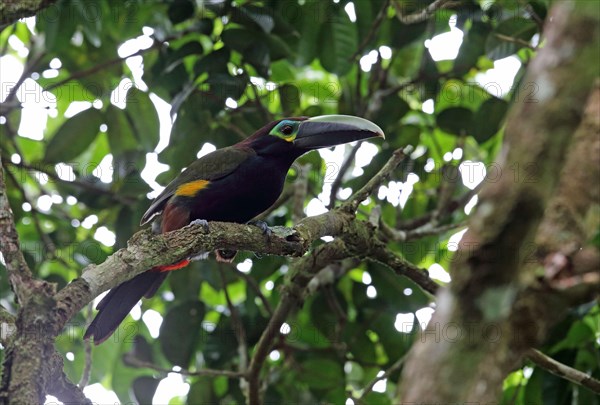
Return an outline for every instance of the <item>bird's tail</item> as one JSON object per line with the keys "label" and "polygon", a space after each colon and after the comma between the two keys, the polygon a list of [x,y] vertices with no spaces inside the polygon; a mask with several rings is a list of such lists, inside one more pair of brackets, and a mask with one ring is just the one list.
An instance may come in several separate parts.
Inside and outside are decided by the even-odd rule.
{"label": "bird's tail", "polygon": [[142,297],[150,298],[154,295],[168,274],[168,271],[160,271],[163,269],[154,269],[140,274],[132,279],[127,281],[112,289],[100,302],[97,306],[98,313],[87,329],[84,335],[84,340],[93,337],[95,344],[100,344],[113,334],[119,325],[131,310]]}

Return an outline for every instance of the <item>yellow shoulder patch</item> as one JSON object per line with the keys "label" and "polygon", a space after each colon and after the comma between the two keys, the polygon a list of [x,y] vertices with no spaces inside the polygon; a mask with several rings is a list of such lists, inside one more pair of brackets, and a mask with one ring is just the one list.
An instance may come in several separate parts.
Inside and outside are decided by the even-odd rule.
{"label": "yellow shoulder patch", "polygon": [[206,187],[207,187],[210,182],[207,180],[198,180],[186,183],[179,186],[174,194],[177,196],[193,197],[201,190]]}

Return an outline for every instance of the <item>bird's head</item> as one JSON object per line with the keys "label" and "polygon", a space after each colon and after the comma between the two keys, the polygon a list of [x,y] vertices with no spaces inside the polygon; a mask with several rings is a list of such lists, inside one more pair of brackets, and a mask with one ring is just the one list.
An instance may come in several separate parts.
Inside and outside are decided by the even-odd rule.
{"label": "bird's head", "polygon": [[251,147],[260,155],[285,155],[295,158],[311,150],[333,146],[374,137],[384,137],[382,129],[374,123],[363,118],[345,115],[325,115],[310,118],[302,117],[285,118],[271,123],[260,129],[253,135],[240,144]]}

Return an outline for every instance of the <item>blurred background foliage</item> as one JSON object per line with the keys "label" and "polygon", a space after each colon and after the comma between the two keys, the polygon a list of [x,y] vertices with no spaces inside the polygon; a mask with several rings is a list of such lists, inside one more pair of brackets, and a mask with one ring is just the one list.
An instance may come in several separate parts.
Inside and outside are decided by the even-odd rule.
{"label": "blurred background foliage", "polygon": [[[543,26],[550,0],[507,0],[439,2],[445,6],[425,11],[430,1],[379,0],[165,1],[61,0],[33,17],[4,28],[0,34],[4,102],[0,108],[0,145],[7,174],[8,193],[26,258],[38,276],[62,286],[79,275],[84,266],[104,260],[138,230],[138,222],[153,195],[200,154],[237,142],[269,121],[286,116],[341,113],[367,117],[381,126],[388,136],[384,143],[350,145],[302,157],[291,170],[281,204],[265,216],[269,224],[292,226],[303,214],[315,214],[336,202],[348,197],[381,167],[395,148],[411,145],[410,155],[388,184],[359,208],[359,217],[367,218],[377,209],[389,233],[418,230],[423,236],[402,244],[390,238],[389,246],[442,283],[450,282],[449,266],[466,217],[476,202],[477,185],[487,172],[489,181],[499,174],[493,162],[501,144],[504,118],[511,103],[535,102],[537,84],[520,82],[525,69],[543,38]],[[230,266],[209,259],[172,274],[154,299],[142,301],[112,339],[93,349],[88,395],[98,402],[113,390],[121,402],[201,403],[244,403],[238,378],[166,375],[169,370],[238,369],[240,362],[236,333],[243,327],[248,351],[256,344],[276,303],[289,259],[245,254]],[[391,404],[403,358],[435,308],[433,298],[411,282],[372,262],[342,262],[336,280],[311,296],[289,321],[267,363],[265,403]],[[548,337],[545,352],[568,365],[599,377],[600,312],[597,303],[577,308]],[[598,397],[526,363],[507,377],[501,403],[598,404]],[[72,382],[84,375],[86,348],[81,336],[90,314],[83,310],[56,342]],[[14,310],[11,290],[2,275],[0,304]],[[441,57],[434,52],[435,42],[458,51]],[[298,196],[296,184],[306,182],[306,193]],[[232,317],[228,298],[239,314],[239,321]],[[293,208],[299,198],[304,211]],[[385,369],[390,372],[372,385]]]}

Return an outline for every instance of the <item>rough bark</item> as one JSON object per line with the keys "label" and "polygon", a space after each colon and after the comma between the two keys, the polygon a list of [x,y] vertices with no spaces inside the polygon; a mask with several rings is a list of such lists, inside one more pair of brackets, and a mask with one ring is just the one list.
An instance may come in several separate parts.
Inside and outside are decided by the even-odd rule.
{"label": "rough bark", "polygon": [[17,21],[18,19],[33,16],[39,11],[47,7],[52,4],[56,3],[57,0],[9,0],[0,2],[0,29]]}
{"label": "rough bark", "polygon": [[[559,292],[537,287],[535,272],[541,265],[530,261],[534,237],[561,172],[567,149],[580,122],[585,101],[597,76],[600,19],[596,7],[588,2],[562,2],[553,7],[546,29],[547,43],[529,67],[525,82],[537,83],[538,90],[536,103],[516,102],[508,118],[504,146],[499,158],[503,175],[497,182],[486,184],[481,193],[477,211],[470,219],[468,231],[463,238],[451,270],[454,279],[451,288],[438,293],[437,310],[421,342],[415,345],[403,373],[401,397],[402,402],[455,403],[473,401],[492,402],[497,400],[504,378],[531,346],[539,343],[547,330],[570,302]],[[430,381],[436,381],[436,390],[431,390]],[[589,290],[582,298],[591,298]],[[589,202],[592,194],[582,197]]]}
{"label": "rough bark", "polygon": [[[24,293],[16,320],[8,315],[1,318],[16,325],[16,332],[6,340],[7,349],[3,371],[1,400],[6,403],[42,403],[46,394],[53,393],[65,400],[84,399],[77,387],[65,379],[54,351],[53,342],[69,319],[99,294],[153,267],[176,262],[186,257],[217,249],[249,250],[259,253],[301,257],[309,250],[312,243],[326,235],[340,237],[336,241],[321,246],[312,253],[298,260],[287,275],[282,299],[254,355],[247,376],[250,381],[257,381],[265,354],[281,324],[292,309],[305,298],[307,285],[312,276],[330,262],[350,257],[368,257],[386,264],[397,273],[412,278],[427,291],[434,293],[438,286],[420,269],[389,252],[379,237],[375,226],[355,218],[356,207],[386,180],[405,156],[398,150],[376,176],[339,208],[318,216],[303,219],[293,228],[273,227],[271,237],[266,237],[261,229],[254,226],[229,223],[211,222],[207,226],[193,225],[165,234],[155,235],[149,230],[140,231],[129,240],[127,247],[116,252],[101,264],[87,266],[80,277],[58,292],[49,284],[34,280],[26,267],[33,286]],[[10,230],[14,225],[8,204],[4,196],[4,184],[0,183],[0,225]],[[9,232],[10,244],[0,246],[5,257],[18,253],[18,238],[16,232]],[[8,273],[20,271],[18,255],[15,260],[7,263]],[[16,286],[23,281],[15,278]]]}

